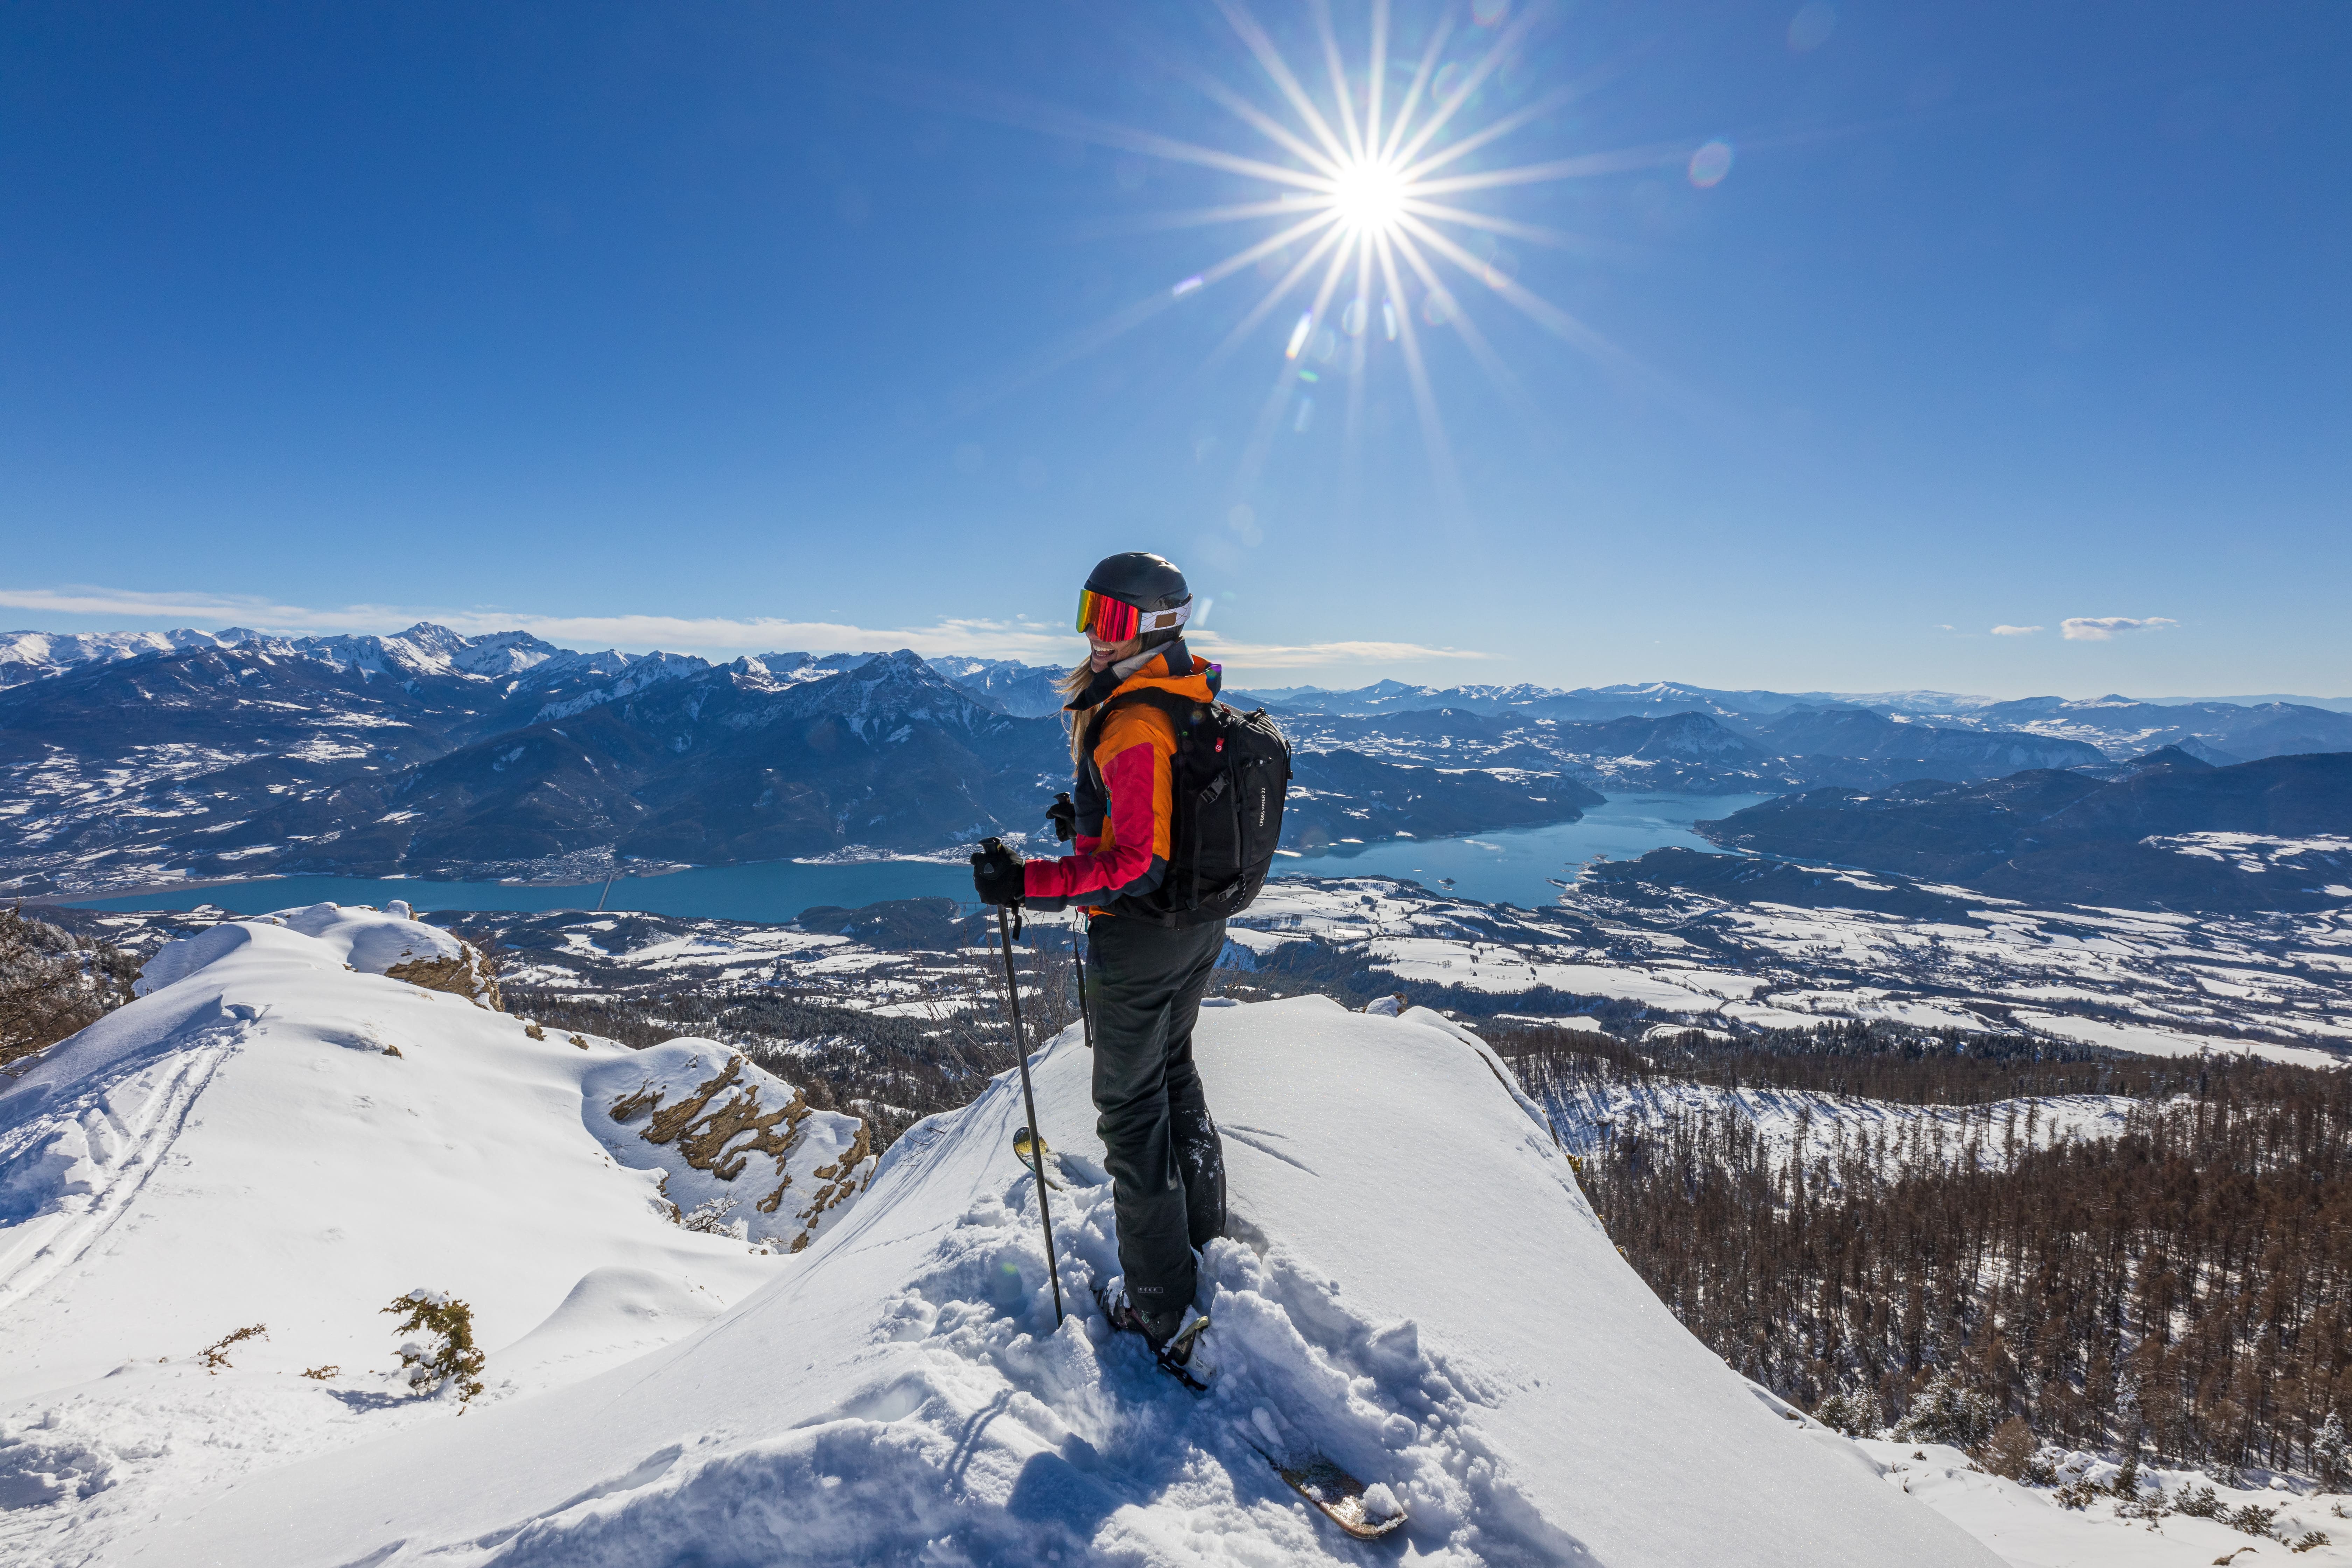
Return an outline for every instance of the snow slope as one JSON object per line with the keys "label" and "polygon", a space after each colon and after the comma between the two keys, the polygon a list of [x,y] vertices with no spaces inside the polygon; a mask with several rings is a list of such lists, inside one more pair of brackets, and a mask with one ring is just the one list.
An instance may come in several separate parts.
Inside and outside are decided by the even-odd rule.
{"label": "snow slope", "polygon": [[[2054,1489],[2032,1488],[1983,1472],[1962,1451],[1947,1446],[1864,1440],[1853,1445],[1884,1468],[1888,1480],[1964,1527],[2016,1568],[2198,1568],[2243,1560],[2239,1568],[2289,1559],[2310,1568],[2335,1568],[2352,1561],[2352,1523],[2347,1523],[2343,1499],[2294,1491],[2217,1485],[2201,1472],[2144,1468],[2136,1501],[2145,1505],[2160,1490],[2176,1502],[2185,1491],[2210,1487],[2227,1514],[2250,1507],[2275,1510],[2269,1538],[2251,1534],[2222,1521],[2170,1511],[2155,1520],[2123,1511],[2123,1500],[2111,1494],[2118,1465],[2076,1450],[2055,1465],[2059,1481],[2084,1481],[2099,1489],[2070,1509]],[[2313,1532],[2328,1538],[2326,1544],[2307,1543]]]}
{"label": "snow slope", "polygon": [[2064,1140],[2092,1140],[2119,1135],[2136,1101],[2123,1096],[2081,1095],[2034,1097],[1965,1105],[1919,1105],[1787,1089],[1725,1088],[1664,1079],[1642,1083],[1616,1081],[1579,1085],[1550,1099],[1555,1124],[1570,1152],[1580,1156],[1600,1151],[1613,1137],[1632,1129],[1658,1130],[1674,1119],[1704,1116],[1743,1119],[1759,1132],[1777,1167],[1800,1151],[1809,1163],[1873,1146],[1894,1152],[1928,1150],[1957,1162],[1965,1157],[1980,1166],[2004,1164],[2011,1151],[2044,1148]]}
{"label": "snow slope", "polygon": [[[389,1377],[396,1337],[381,1309],[409,1289],[447,1289],[471,1304],[494,1400],[599,1371],[692,1330],[787,1267],[790,1248],[838,1226],[873,1164],[856,1118],[810,1110],[794,1090],[709,1041],[678,1040],[647,1052],[540,1029],[472,1001],[474,955],[457,938],[394,913],[322,905],[215,927],[159,950],[142,979],[143,996],[0,1079],[0,1561],[50,1537],[87,1549],[157,1497],[216,1488],[246,1468],[373,1436],[421,1413]],[[199,1349],[255,1323],[268,1331],[228,1349],[228,1372],[195,1365]],[[718,1200],[703,1232],[677,1222]],[[385,975],[387,968],[458,988],[433,989]],[[82,1511],[15,1508],[61,1500]]]}
{"label": "snow slope", "polygon": [[[1679,1328],[1607,1243],[1541,1119],[1475,1040],[1431,1012],[1370,1017],[1307,998],[1204,1011],[1195,1047],[1227,1141],[1234,1223],[1205,1260],[1214,1392],[1198,1400],[1151,1368],[1139,1341],[1104,1333],[1087,1288],[1116,1266],[1084,1046],[1069,1032],[1034,1058],[1039,1118],[1058,1165],[1053,1207],[1069,1320],[1056,1330],[1030,1182],[1009,1150],[1022,1110],[1017,1081],[1001,1079],[967,1110],[922,1123],[895,1145],[857,1205],[764,1288],[687,1339],[590,1380],[252,1478],[214,1500],[163,1500],[118,1559],[141,1563],[1276,1563],[1397,1560],[1453,1563],[1961,1565],[1994,1562],[1961,1531],[1905,1497],[1851,1446],[1787,1422]],[[1270,1424],[1303,1429],[1363,1478],[1391,1486],[1413,1515],[1402,1543],[1357,1547],[1296,1500],[1244,1439]]]}

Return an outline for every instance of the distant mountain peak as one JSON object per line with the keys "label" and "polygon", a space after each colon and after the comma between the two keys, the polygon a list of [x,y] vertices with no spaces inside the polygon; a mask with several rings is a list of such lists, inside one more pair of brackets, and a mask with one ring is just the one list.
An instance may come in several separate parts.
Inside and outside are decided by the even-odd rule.
{"label": "distant mountain peak", "polygon": [[2131,760],[2126,766],[2129,771],[2121,776],[2130,777],[2141,773],[2168,767],[2191,771],[2210,771],[2215,764],[2174,744],[2166,746]]}

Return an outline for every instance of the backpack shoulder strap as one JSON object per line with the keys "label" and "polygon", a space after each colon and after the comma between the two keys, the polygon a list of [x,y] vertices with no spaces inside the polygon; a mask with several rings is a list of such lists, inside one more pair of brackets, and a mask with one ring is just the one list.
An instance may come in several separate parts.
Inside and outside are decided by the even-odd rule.
{"label": "backpack shoulder strap", "polygon": [[1188,732],[1195,713],[1202,705],[1189,699],[1154,688],[1145,688],[1117,695],[1104,701],[1097,711],[1104,716],[1117,707],[1145,706],[1159,710],[1171,721],[1175,739],[1181,743]]}

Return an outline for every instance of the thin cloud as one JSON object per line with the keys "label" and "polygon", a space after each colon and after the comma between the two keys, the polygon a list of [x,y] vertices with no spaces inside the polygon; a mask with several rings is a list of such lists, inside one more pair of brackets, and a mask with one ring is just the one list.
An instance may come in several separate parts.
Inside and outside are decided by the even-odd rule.
{"label": "thin cloud", "polygon": [[[601,616],[539,615],[501,610],[357,605],[325,609],[284,605],[261,597],[197,594],[166,595],[90,587],[0,590],[0,607],[51,616],[106,616],[217,627],[235,624],[270,633],[396,632],[426,621],[468,636],[518,629],[565,647],[661,649],[726,657],[771,651],[857,652],[907,648],[925,657],[956,654],[1052,664],[1074,663],[1086,643],[1071,630],[1025,620],[945,619],[925,626],[885,628],[768,617],[698,617],[628,615]],[[1236,670],[1275,670],[1492,658],[1485,653],[1401,642],[1339,641],[1304,645],[1259,645],[1230,641],[1202,629],[1190,638],[1208,658]]]}
{"label": "thin cloud", "polygon": [[2070,617],[2061,622],[2063,637],[2068,640],[2105,641],[2125,633],[2167,629],[2179,625],[2176,620],[2164,617]]}
{"label": "thin cloud", "polygon": [[778,618],[688,617],[634,615],[602,616],[554,616],[488,609],[354,605],[326,608],[289,605],[254,596],[190,594],[166,595],[89,587],[63,589],[0,589],[0,607],[54,616],[107,616],[220,626],[236,624],[271,633],[392,633],[427,621],[469,636],[520,629],[560,645],[735,654],[772,651],[845,652],[909,648],[925,656],[958,653],[1006,658],[1036,657],[1060,661],[1074,657],[1083,641],[1069,631],[1029,622],[952,619],[925,626],[882,628]]}
{"label": "thin cloud", "polygon": [[805,622],[779,618],[679,617],[649,616],[571,616],[443,612],[425,617],[468,635],[519,628],[562,646],[617,647],[733,654],[772,651],[845,652],[908,649],[925,657],[952,654],[1068,662],[1084,645],[1074,634],[1030,623],[950,619],[926,626],[874,628],[842,623]]}
{"label": "thin cloud", "polygon": [[0,609],[16,609],[59,616],[110,616],[129,618],[247,625],[268,631],[355,630],[393,630],[414,623],[417,616],[399,619],[403,612],[383,606],[350,605],[326,611],[287,605],[259,597],[198,594],[154,594],[79,585],[62,590],[0,588]]}
{"label": "thin cloud", "polygon": [[1990,630],[1991,635],[2002,637],[2019,637],[2033,635],[2047,629],[2041,626],[2016,626],[2004,624],[1992,626]]}
{"label": "thin cloud", "polygon": [[1343,665],[1396,663],[1434,659],[1486,659],[1496,657],[1479,651],[1433,647],[1410,643],[1377,641],[1339,641],[1304,645],[1261,645],[1229,642],[1213,633],[1202,632],[1189,637],[1201,652],[1226,668],[1254,669],[1295,669]]}

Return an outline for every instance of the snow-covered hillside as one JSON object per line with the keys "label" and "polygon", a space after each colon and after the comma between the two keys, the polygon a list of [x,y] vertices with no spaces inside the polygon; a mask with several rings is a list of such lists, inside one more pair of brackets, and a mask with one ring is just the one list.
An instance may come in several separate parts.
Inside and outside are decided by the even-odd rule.
{"label": "snow-covered hillside", "polygon": [[2116,1136],[2124,1128],[2134,1100],[2110,1095],[2042,1096],[1966,1105],[1913,1105],[1858,1097],[1782,1089],[1725,1089],[1662,1078],[1654,1081],[1592,1083],[1547,1098],[1554,1125],[1569,1151],[1582,1157],[1629,1131],[1654,1131],[1693,1117],[1738,1118],[1754,1127],[1777,1164],[1801,1152],[1808,1163],[1871,1150],[1887,1159],[1922,1156],[1980,1166],[2003,1164],[2013,1153],[2070,1140]]}
{"label": "snow-covered hillside", "polygon": [[[1137,1341],[1106,1335],[1087,1293],[1115,1256],[1083,1044],[1065,1034],[1035,1058],[1040,1119],[1057,1163],[1055,1215],[1069,1320],[1055,1329],[1031,1186],[1009,1150],[1021,1097],[1012,1079],[901,1139],[856,1199],[831,1205],[798,1255],[678,1227],[653,1188],[674,1145],[646,1145],[629,1098],[651,1079],[707,1089],[723,1054],[688,1042],[642,1055],[527,1029],[464,998],[341,967],[380,961],[394,916],[234,923],[203,936],[217,953],[50,1055],[0,1100],[11,1152],[7,1237],[45,1218],[51,1250],[21,1262],[0,1376],[1,1552],[28,1563],[1287,1563],[1394,1557],[1339,1536],[1278,1482],[1248,1436],[1301,1432],[1405,1502],[1407,1556],[1439,1563],[1964,1564],[1992,1560],[1839,1439],[1784,1419],[1676,1326],[1601,1235],[1544,1121],[1474,1037],[1431,1012],[1368,1017],[1316,997],[1204,1012],[1197,1048],[1227,1136],[1234,1221],[1207,1258],[1213,1393],[1198,1400],[1153,1370]],[[419,1285],[473,1303],[490,1387],[470,1405],[402,1397],[381,1306]],[[859,1150],[803,1117],[785,1206],[810,1197]],[[269,1325],[212,1374],[191,1353],[253,1321]],[[703,1155],[741,1153],[745,1136],[705,1117]],[[772,1184],[764,1153],[737,1183],[747,1197]],[[604,1372],[634,1346],[677,1341]]]}
{"label": "snow-covered hillside", "polygon": [[[0,1503],[2,1559],[110,1541],[121,1511],[183,1489],[212,1490],[249,1468],[377,1435],[425,1413],[388,1373],[397,1340],[381,1309],[411,1289],[449,1291],[470,1304],[495,1399],[584,1375],[687,1331],[752,1290],[845,1216],[874,1164],[856,1119],[813,1110],[786,1085],[709,1041],[678,1040],[646,1053],[551,1031],[486,1007],[476,955],[454,938],[404,915],[325,905],[216,927],[159,951],[141,982],[145,995],[0,1079]],[[198,1352],[257,1323],[267,1330],[225,1349],[229,1370],[204,1368]]]}
{"label": "snow-covered hillside", "polygon": [[2307,1067],[2340,1065],[2352,1035],[2352,919],[2334,913],[2250,920],[2099,909],[2036,908],[1942,887],[1949,915],[1924,920],[1853,908],[1806,908],[1678,894],[1642,908],[1576,889],[1551,908],[1526,910],[1438,897],[1407,882],[1366,878],[1276,879],[1228,934],[1254,964],[1298,969],[1297,944],[1318,943],[1345,960],[1334,968],[1452,990],[1513,1009],[1496,1019],[1559,1017],[1567,1003],[1631,1003],[1648,1017],[1721,1029],[1810,1028],[1840,1019],[1975,1032],[2011,1030],[2155,1056],[2241,1051]]}

